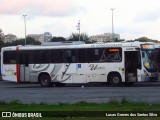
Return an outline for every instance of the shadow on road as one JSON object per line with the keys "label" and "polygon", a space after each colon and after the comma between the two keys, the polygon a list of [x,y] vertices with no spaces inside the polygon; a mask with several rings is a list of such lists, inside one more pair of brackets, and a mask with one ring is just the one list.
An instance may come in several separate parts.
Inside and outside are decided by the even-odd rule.
{"label": "shadow on road", "polygon": [[[0,87],[11,88],[42,88],[39,84],[23,83],[19,83],[4,81],[0,80]],[[103,84],[101,83],[90,83],[86,84],[67,84],[63,87],[56,87],[54,84],[53,87],[48,87],[51,88],[62,88],[73,87],[77,88],[76,87],[86,88],[85,87],[91,88],[92,87],[110,87],[108,88],[113,87],[114,89],[114,87],[104,83]],[[127,86],[123,85],[119,87],[125,88],[123,87],[160,87],[160,81],[156,82],[149,82],[135,83],[135,84],[131,86]]]}

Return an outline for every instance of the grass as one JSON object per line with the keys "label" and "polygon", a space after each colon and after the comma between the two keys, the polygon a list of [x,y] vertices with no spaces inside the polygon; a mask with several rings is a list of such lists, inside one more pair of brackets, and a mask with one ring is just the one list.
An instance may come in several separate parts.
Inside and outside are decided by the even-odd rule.
{"label": "grass", "polygon": [[[160,116],[160,104],[154,104],[138,103],[130,102],[125,98],[124,98],[120,101],[115,100],[117,99],[109,99],[111,100],[107,103],[103,103],[99,104],[95,103],[88,103],[84,101],[78,102],[80,103],[70,104],[66,103],[52,104],[47,104],[43,103],[37,104],[33,103],[31,104],[23,104],[19,101],[13,101],[9,103],[3,102],[5,101],[0,101],[0,111],[4,111],[23,112],[42,112],[43,116],[45,115],[48,117],[36,118],[0,118],[0,120],[31,120],[29,119],[38,120],[85,120],[107,120],[105,119],[114,120],[159,120],[160,118],[160,117],[107,117],[105,116],[106,112],[112,113],[110,112],[112,112],[115,114],[119,112],[122,112],[126,114],[134,113],[137,114],[137,112],[143,113],[147,112],[146,113],[152,112],[154,113],[159,112],[158,116],[159,114]],[[67,116],[67,114],[71,114],[71,116]],[[48,112],[43,112],[46,111]],[[49,117],[52,116],[54,117]]]}

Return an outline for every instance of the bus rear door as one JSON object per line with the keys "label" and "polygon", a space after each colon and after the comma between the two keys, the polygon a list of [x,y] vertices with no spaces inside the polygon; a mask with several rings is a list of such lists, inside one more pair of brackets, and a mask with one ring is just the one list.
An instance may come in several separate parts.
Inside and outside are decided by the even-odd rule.
{"label": "bus rear door", "polygon": [[20,53],[19,56],[19,65],[20,69],[19,67],[20,71],[19,70],[20,73],[20,81],[23,82],[29,82],[29,54],[25,53]]}

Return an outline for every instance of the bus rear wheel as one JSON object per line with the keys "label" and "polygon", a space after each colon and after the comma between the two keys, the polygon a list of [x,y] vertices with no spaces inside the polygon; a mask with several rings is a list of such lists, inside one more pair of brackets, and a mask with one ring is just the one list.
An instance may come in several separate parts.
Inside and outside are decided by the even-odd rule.
{"label": "bus rear wheel", "polygon": [[42,87],[51,87],[52,85],[51,81],[50,76],[46,74],[42,74],[41,76],[40,74],[39,81],[39,82]]}
{"label": "bus rear wheel", "polygon": [[121,76],[118,74],[112,74],[110,77],[110,84],[113,86],[121,86],[122,84]]}

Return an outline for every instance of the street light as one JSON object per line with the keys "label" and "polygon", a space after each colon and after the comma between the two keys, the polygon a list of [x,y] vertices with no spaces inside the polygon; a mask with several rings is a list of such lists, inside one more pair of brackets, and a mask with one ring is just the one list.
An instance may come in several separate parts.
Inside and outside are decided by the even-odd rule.
{"label": "street light", "polygon": [[80,19],[77,26],[76,25],[77,29],[78,31],[79,29],[79,42],[80,40]]}
{"label": "street light", "polygon": [[25,46],[26,44],[26,16],[28,15],[23,15],[24,19],[25,32]]}
{"label": "street light", "polygon": [[112,40],[114,40],[114,31],[113,18],[113,10],[116,8],[112,8],[109,10],[112,10]]}

